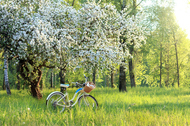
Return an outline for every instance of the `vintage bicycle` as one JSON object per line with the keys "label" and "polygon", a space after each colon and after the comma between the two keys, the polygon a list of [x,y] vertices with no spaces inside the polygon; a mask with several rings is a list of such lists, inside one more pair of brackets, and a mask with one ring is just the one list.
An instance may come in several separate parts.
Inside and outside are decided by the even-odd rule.
{"label": "vintage bicycle", "polygon": [[[55,91],[49,94],[47,98],[46,99],[46,104],[49,111],[53,113],[58,113],[65,112],[63,111],[67,108],[70,108],[76,105],[78,101],[79,108],[85,109],[96,110],[98,107],[98,103],[96,99],[91,95],[89,94],[95,87],[95,86],[92,82],[88,82],[87,79],[88,79],[84,74],[85,79],[85,83],[81,84],[77,82],[74,82],[76,87],[83,87],[81,88],[77,89],[72,99],[69,100],[69,94],[67,92],[67,88],[71,85],[67,84],[60,84],[61,90],[62,91]],[[75,97],[77,96],[77,98]],[[76,98],[76,101],[75,99]]]}

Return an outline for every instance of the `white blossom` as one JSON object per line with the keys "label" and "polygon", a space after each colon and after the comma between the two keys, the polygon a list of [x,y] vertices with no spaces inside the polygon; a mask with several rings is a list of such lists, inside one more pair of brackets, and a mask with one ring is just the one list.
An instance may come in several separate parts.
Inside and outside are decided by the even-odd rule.
{"label": "white blossom", "polygon": [[[140,24],[141,19],[139,15],[135,17],[126,17],[129,13],[125,10],[118,12],[115,6],[108,4],[101,5],[97,4],[93,1],[82,4],[80,9],[75,9],[67,3],[61,0],[51,1],[53,0],[24,0],[20,1],[10,0],[8,2],[0,1],[0,34],[2,37],[5,30],[11,38],[11,51],[15,51],[11,54],[18,55],[20,59],[32,58],[36,62],[42,63],[42,61],[48,60],[49,64],[61,66],[63,61],[71,66],[73,65],[79,66],[78,64],[84,64],[88,62],[101,66],[105,66],[112,63],[121,63],[122,59],[126,57],[132,57],[127,48],[127,44],[131,44],[131,41],[134,41],[134,47],[139,48],[146,40],[144,31]],[[122,36],[126,38],[126,42],[124,43],[120,42],[120,37]],[[21,6],[21,2],[25,2],[26,6]],[[126,47],[125,53],[121,50]],[[38,4],[38,9],[34,6]]]}

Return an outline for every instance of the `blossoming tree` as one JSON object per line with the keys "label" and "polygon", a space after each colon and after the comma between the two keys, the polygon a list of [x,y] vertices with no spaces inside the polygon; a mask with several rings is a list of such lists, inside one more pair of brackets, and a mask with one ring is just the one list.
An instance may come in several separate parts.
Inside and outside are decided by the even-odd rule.
{"label": "blossoming tree", "polygon": [[[41,80],[42,74],[41,68],[44,67],[53,68],[58,67],[61,69],[65,69],[68,65],[73,66],[84,65],[88,65],[88,62],[91,62],[91,66],[106,66],[112,63],[120,63],[125,57],[129,56],[129,53],[125,43],[120,42],[121,40],[121,35],[127,39],[129,45],[131,38],[135,38],[137,45],[142,41],[141,36],[141,32],[136,33],[136,28],[134,22],[131,18],[126,18],[126,11],[119,13],[114,6],[108,4],[102,5],[97,4],[94,2],[89,2],[82,4],[81,8],[77,10],[70,6],[65,2],[60,0],[55,1],[47,0],[25,0],[21,1],[7,1],[9,2],[0,1],[0,35],[5,41],[1,42],[1,48],[5,48],[9,51],[10,57],[15,57],[18,61],[21,76],[27,81],[31,89],[31,93],[34,97],[41,98],[42,96],[39,89],[39,84]],[[121,51],[125,48],[125,51]]]}

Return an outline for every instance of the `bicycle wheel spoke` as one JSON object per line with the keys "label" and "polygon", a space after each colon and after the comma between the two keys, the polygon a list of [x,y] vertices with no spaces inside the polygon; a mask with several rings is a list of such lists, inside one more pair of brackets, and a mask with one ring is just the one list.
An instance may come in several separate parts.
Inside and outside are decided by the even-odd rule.
{"label": "bicycle wheel spoke", "polygon": [[52,94],[52,96],[48,99],[47,103],[47,107],[50,112],[53,113],[60,113],[64,111],[65,109],[65,105],[66,101],[65,103],[65,98],[63,94],[59,93],[54,93],[56,94]]}
{"label": "bicycle wheel spoke", "polygon": [[88,99],[85,97],[83,97],[84,101],[84,105],[85,103],[87,107],[88,106],[90,105]]}
{"label": "bicycle wheel spoke", "polygon": [[79,103],[79,107],[84,110],[86,109],[95,110],[98,108],[98,104],[96,100],[93,96],[89,95],[83,95],[85,96],[81,96],[78,101]]}

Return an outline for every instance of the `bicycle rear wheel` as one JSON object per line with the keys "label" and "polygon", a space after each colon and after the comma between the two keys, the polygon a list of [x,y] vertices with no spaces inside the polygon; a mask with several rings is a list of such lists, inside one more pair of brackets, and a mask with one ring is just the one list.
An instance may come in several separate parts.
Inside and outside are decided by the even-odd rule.
{"label": "bicycle rear wheel", "polygon": [[46,100],[46,104],[48,109],[51,113],[60,113],[64,111],[65,110],[66,102],[65,97],[62,93],[56,92],[57,93],[53,93],[49,98],[49,99]]}
{"label": "bicycle rear wheel", "polygon": [[87,109],[94,110],[98,109],[98,102],[97,101],[93,96],[89,95],[82,95],[78,100],[79,107],[84,110]]}

